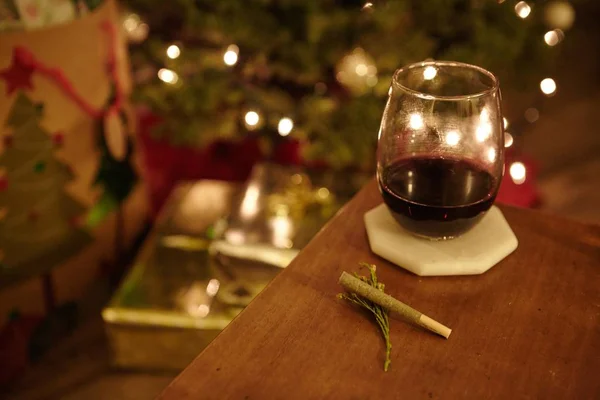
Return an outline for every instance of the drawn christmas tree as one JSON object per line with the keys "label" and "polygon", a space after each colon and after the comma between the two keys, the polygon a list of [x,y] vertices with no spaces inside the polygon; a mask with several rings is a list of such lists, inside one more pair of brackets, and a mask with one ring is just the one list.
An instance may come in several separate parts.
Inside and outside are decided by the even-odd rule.
{"label": "drawn christmas tree", "polygon": [[69,195],[65,190],[65,184],[74,178],[71,169],[55,157],[55,151],[62,143],[63,137],[59,134],[52,137],[40,126],[43,112],[43,105],[34,103],[24,92],[19,92],[5,121],[4,134],[5,151],[0,156],[0,209],[4,209],[3,217],[0,221],[0,266],[10,269],[14,268],[47,269],[64,261],[91,242],[91,236],[87,232],[79,227],[78,220],[85,211],[85,207]]}

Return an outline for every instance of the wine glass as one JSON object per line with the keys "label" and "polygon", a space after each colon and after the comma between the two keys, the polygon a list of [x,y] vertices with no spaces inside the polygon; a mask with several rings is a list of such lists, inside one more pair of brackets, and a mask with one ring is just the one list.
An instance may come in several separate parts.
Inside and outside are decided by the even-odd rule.
{"label": "wine glass", "polygon": [[413,64],[397,70],[394,74],[378,137],[377,172],[379,187],[384,201],[396,221],[410,233],[431,239],[450,239],[467,232],[481,219],[493,204],[503,175],[504,139],[501,99],[498,80],[493,74],[479,67],[458,62],[432,61]]}

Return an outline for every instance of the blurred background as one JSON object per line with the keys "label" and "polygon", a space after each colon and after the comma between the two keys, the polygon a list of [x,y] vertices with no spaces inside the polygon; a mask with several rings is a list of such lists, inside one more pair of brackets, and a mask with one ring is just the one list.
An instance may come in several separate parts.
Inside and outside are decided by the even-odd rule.
{"label": "blurred background", "polygon": [[206,1],[96,0],[0,0],[0,363],[0,397],[29,399],[48,398],[131,399],[152,398],[223,329],[374,174],[377,133],[393,72],[405,64],[426,60],[454,60],[480,65],[500,77],[505,119],[506,171],[497,202],[520,207],[535,208],[587,223],[600,224],[600,134],[600,106],[599,3],[585,0],[516,1],[506,0],[396,0],[307,2],[299,0]]}

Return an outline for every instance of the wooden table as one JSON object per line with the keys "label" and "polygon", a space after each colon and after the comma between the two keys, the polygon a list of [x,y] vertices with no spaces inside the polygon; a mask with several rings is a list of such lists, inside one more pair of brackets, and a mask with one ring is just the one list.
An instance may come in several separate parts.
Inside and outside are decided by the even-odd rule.
{"label": "wooden table", "polygon": [[[388,263],[369,252],[362,214],[382,201],[372,181],[331,221],[284,271],[222,332],[162,394],[162,399],[285,399],[330,398],[335,399],[430,398],[555,399],[600,399],[600,227],[584,225],[533,211],[502,207],[520,242],[516,252],[481,276],[421,278]],[[357,261],[375,262],[387,292],[452,328],[453,334],[446,340],[396,319],[391,320],[392,363],[389,372],[383,372],[384,344],[374,323],[364,314],[336,298],[340,288],[336,282],[342,271],[357,271]]]}

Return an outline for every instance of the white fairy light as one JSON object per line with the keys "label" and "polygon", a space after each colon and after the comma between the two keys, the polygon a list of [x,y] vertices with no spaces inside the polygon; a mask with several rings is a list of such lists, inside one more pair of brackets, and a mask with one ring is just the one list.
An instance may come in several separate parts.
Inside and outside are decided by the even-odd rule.
{"label": "white fairy light", "polygon": [[521,162],[513,162],[510,167],[509,171],[512,179],[515,184],[519,185],[525,182],[526,178],[526,170],[525,165]]}
{"label": "white fairy light", "polygon": [[524,1],[519,1],[515,6],[515,11],[520,18],[524,19],[528,17],[531,11],[531,7]]}
{"label": "white fairy light", "polygon": [[239,50],[238,46],[234,44],[233,44],[229,46],[224,54],[223,59],[225,64],[229,66],[232,66],[236,64],[238,60]]}
{"label": "white fairy light", "polygon": [[540,83],[540,88],[543,93],[547,95],[553,95],[555,92],[557,87],[555,81],[551,78],[544,78]]}
{"label": "white fairy light", "polygon": [[175,59],[179,57],[181,53],[180,48],[176,45],[173,44],[168,47],[166,51],[167,56],[171,59]]}
{"label": "white fairy light", "polygon": [[140,16],[134,13],[132,13],[127,15],[122,24],[127,33],[130,33],[134,31],[138,26],[141,22]]}
{"label": "white fairy light", "polygon": [[250,127],[254,127],[259,123],[260,119],[260,118],[259,114],[255,111],[248,111],[245,115],[244,119],[245,119],[246,124]]}
{"label": "white fairy light", "polygon": [[356,65],[355,70],[356,74],[360,76],[366,76],[369,70],[366,64],[362,63],[360,63]]}
{"label": "white fairy light", "polygon": [[509,133],[507,132],[505,132],[505,145],[504,143],[505,148],[507,148],[511,147],[514,141],[514,140],[513,136]]}
{"label": "white fairy light", "polygon": [[173,71],[169,69],[163,68],[158,71],[158,77],[164,82],[170,84],[176,84],[179,78],[177,74]]}
{"label": "white fairy light", "polygon": [[555,29],[545,33],[544,38],[545,43],[549,46],[554,46],[561,42],[563,40],[564,36],[564,32],[560,29]]}
{"label": "white fairy light", "polygon": [[292,119],[285,117],[281,119],[280,120],[278,124],[278,133],[282,136],[287,136],[292,131],[294,124],[292,120]]}

